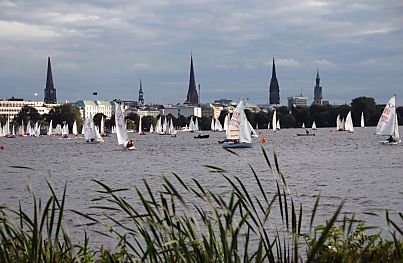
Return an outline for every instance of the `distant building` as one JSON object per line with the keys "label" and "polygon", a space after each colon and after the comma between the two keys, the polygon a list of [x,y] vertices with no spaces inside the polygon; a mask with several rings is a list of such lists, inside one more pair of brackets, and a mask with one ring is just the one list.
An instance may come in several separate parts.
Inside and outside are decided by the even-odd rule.
{"label": "distant building", "polygon": [[139,94],[138,101],[140,105],[144,105],[144,95],[142,87],[142,82],[140,78],[140,85]]}
{"label": "distant building", "polygon": [[279,86],[278,81],[276,75],[275,62],[273,57],[272,75],[270,83],[269,92],[269,104],[274,105],[279,105],[280,103],[280,99]]}
{"label": "distant building", "polygon": [[196,89],[196,85],[194,73],[193,60],[191,55],[190,75],[189,82],[189,86],[187,96],[186,104],[195,105],[199,104],[199,97]]}
{"label": "distant building", "polygon": [[323,99],[322,86],[320,86],[320,79],[318,70],[317,68],[316,84],[314,88],[314,100],[312,104],[314,105],[318,105],[322,106],[323,104]]}
{"label": "distant building", "polygon": [[302,96],[302,94],[299,96],[288,97],[288,109],[290,110],[295,107],[307,107],[307,102],[308,98],[306,96]]}
{"label": "distant building", "polygon": [[206,104],[202,104],[201,107],[202,113],[202,117],[208,117],[217,118],[220,116],[221,112],[224,108],[223,105],[222,105],[218,103],[208,103]]}
{"label": "distant building", "polygon": [[234,100],[226,99],[217,99],[219,100],[214,100],[214,103],[224,105],[222,106],[227,106],[231,104],[233,101]]}
{"label": "distant building", "polygon": [[21,99],[10,98],[12,99],[6,100],[0,100],[0,115],[4,115],[7,119],[9,117],[11,120],[15,118],[21,110],[23,106],[28,106],[32,107],[36,109],[40,115],[44,114],[48,114],[52,108],[59,105],[60,104],[45,104],[44,102],[40,101],[24,101]]}
{"label": "distant building", "polygon": [[54,87],[53,78],[52,73],[50,56],[48,56],[47,79],[46,77],[46,87],[44,91],[44,102],[48,104],[52,104],[57,103],[56,94],[56,90]]}
{"label": "distant building", "polygon": [[167,107],[163,109],[162,110],[163,115],[167,115],[170,114],[177,118],[182,115],[182,116],[186,117],[195,116],[201,118],[202,116],[202,112],[201,107],[188,105],[177,105],[175,106]]}
{"label": "distant building", "polygon": [[114,101],[106,101],[86,100],[80,100],[76,102],[76,106],[79,107],[81,115],[82,118],[89,117],[91,113],[92,118],[93,117],[98,113],[100,113],[104,114],[107,118],[111,118],[112,115],[114,115],[115,110],[117,103]]}

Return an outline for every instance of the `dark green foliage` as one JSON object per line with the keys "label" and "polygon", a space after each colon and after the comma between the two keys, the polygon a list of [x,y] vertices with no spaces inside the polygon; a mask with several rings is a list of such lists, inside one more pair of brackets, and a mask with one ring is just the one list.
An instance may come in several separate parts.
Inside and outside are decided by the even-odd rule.
{"label": "dark green foliage", "polygon": [[50,111],[49,116],[49,120],[53,120],[53,127],[56,127],[57,123],[63,126],[64,123],[67,123],[69,126],[70,132],[72,128],[75,120],[77,123],[77,127],[81,130],[80,128],[82,127],[83,123],[79,109],[74,105],[76,104],[62,104],[64,105],[57,106]]}
{"label": "dark green foliage", "polygon": [[31,124],[31,125],[41,119],[41,116],[35,108],[30,106],[25,105],[25,106],[22,107],[20,111],[14,119],[14,123],[21,125],[21,122],[24,121],[25,126],[30,120]]}

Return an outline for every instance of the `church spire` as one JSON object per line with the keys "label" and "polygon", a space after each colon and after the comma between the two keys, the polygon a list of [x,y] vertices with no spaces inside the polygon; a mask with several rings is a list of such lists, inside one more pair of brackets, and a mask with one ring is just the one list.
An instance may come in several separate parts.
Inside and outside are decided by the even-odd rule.
{"label": "church spire", "polygon": [[138,100],[141,105],[144,105],[144,93],[142,87],[142,82],[140,78],[140,83],[139,96]]}
{"label": "church spire", "polygon": [[48,64],[47,71],[46,84],[44,102],[47,103],[57,103],[56,94],[56,90],[54,87],[52,71],[51,65],[50,54],[48,57]]}
{"label": "church spire", "polygon": [[275,62],[273,57],[272,75],[270,83],[269,92],[269,104],[273,105],[277,105],[280,104],[280,100],[279,87],[278,81],[276,75]]}
{"label": "church spire", "polygon": [[191,104],[194,105],[198,104],[198,94],[196,89],[196,85],[194,73],[193,61],[192,54],[191,56],[190,74],[189,81],[189,86],[187,96],[187,100],[186,102]]}

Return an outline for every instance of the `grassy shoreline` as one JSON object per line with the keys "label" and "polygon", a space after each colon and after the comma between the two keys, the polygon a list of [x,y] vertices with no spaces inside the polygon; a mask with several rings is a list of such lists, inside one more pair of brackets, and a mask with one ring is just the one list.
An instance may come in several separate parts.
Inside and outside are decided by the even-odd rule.
{"label": "grassy shoreline", "polygon": [[[99,181],[93,180],[98,186],[96,204],[89,208],[101,211],[102,217],[78,211],[67,210],[78,215],[90,224],[97,224],[105,228],[97,233],[116,240],[117,246],[112,250],[89,248],[89,234],[83,229],[83,241],[72,243],[64,221],[67,185],[60,197],[49,182],[50,196],[44,203],[32,193],[33,212],[29,214],[22,209],[20,203],[18,208],[0,206],[0,262],[197,262],[390,262],[403,262],[403,216],[400,212],[398,220],[392,220],[387,211],[385,217],[389,230],[389,237],[386,241],[378,234],[367,234],[368,227],[358,221],[354,216],[341,218],[344,200],[338,207],[331,218],[319,225],[314,225],[317,210],[320,205],[320,196],[318,195],[311,211],[303,211],[301,204],[289,189],[286,179],[280,170],[276,154],[271,160],[262,146],[262,153],[267,163],[268,170],[276,179],[276,185],[272,186],[263,185],[253,167],[249,165],[251,172],[249,180],[253,180],[260,191],[250,192],[239,177],[227,175],[225,171],[217,167],[207,166],[211,171],[225,178],[230,189],[228,196],[224,197],[199,184],[196,179],[186,183],[177,175],[173,173],[174,181],[163,176],[162,191],[152,191],[148,181],[143,181],[146,191],[135,190],[137,200],[141,205],[140,210],[127,202],[120,194],[130,189],[115,189]],[[273,209],[282,216],[280,221],[272,222]],[[123,215],[125,220],[118,220],[110,215],[111,212]],[[275,194],[268,194],[267,187],[273,187]],[[307,231],[302,230],[302,224],[310,225]],[[274,225],[276,231],[269,230],[269,225]]]}

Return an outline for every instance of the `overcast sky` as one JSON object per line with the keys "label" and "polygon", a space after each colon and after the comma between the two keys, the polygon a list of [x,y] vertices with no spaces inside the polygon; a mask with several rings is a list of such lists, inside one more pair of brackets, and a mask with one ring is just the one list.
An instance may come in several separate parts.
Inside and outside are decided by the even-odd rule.
{"label": "overcast sky", "polygon": [[[0,0],[0,98],[17,97],[27,99],[43,99],[46,78],[47,56],[51,54],[53,75],[58,101],[86,99],[113,99],[138,100],[139,80],[142,79],[146,103],[176,103],[185,101],[188,87],[191,51],[193,55],[196,83],[201,84],[201,103],[221,98],[235,99],[248,97],[250,102],[258,104],[267,103],[273,56],[275,60],[280,90],[281,102],[285,104],[288,96],[298,95],[302,92],[312,102],[317,66],[319,70],[325,100],[335,103],[351,102],[353,98],[360,96],[374,97],[378,103],[385,103],[393,94],[397,94],[398,105],[403,105],[403,0],[336,0],[332,1],[274,0],[242,0],[238,1],[222,0],[99,0],[74,0],[66,1],[44,0],[20,1]],[[92,96],[94,91],[98,91],[98,97]]]}

